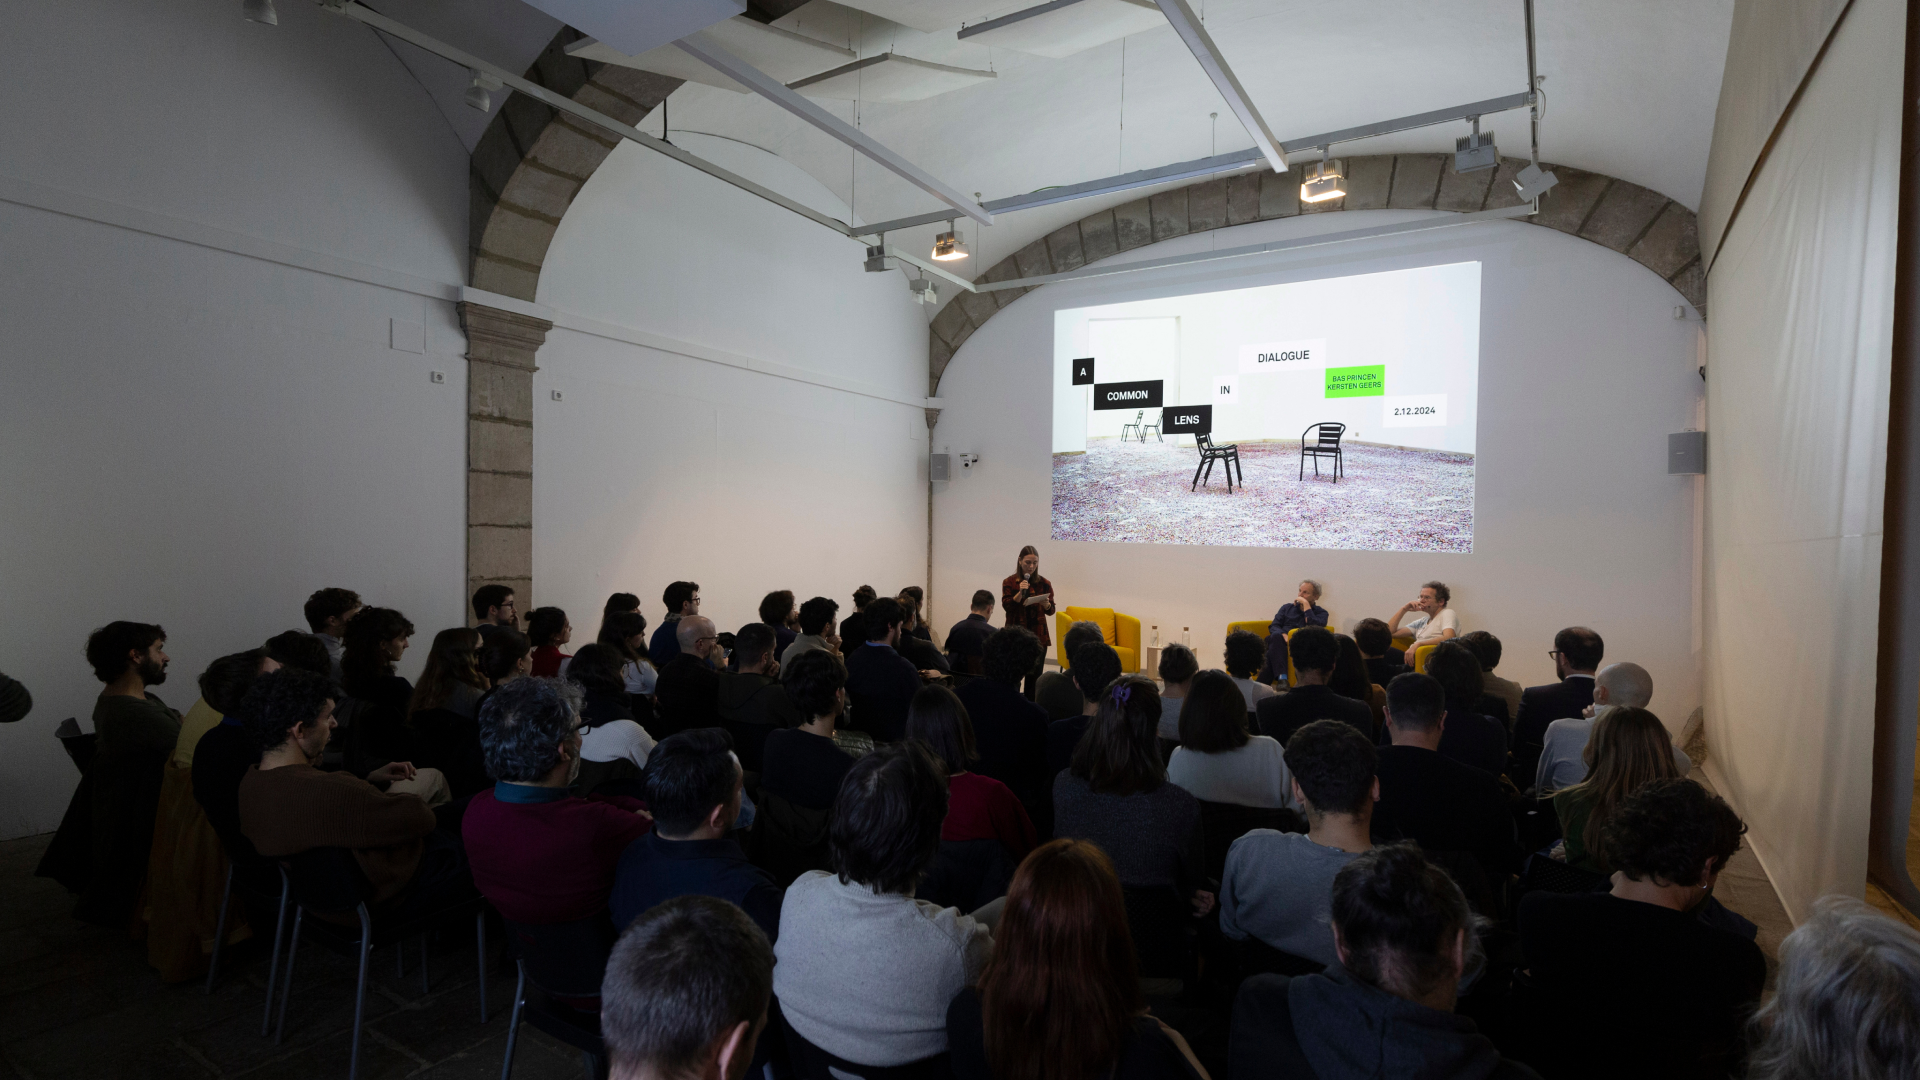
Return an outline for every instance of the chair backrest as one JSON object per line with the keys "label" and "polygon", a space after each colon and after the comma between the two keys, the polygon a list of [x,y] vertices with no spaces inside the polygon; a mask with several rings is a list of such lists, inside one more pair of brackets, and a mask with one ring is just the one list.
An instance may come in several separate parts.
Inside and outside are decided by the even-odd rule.
{"label": "chair backrest", "polygon": [[1144,414],[1144,410],[1140,410],[1136,412],[1135,426],[1137,425],[1143,420]]}
{"label": "chair backrest", "polygon": [[279,860],[287,874],[293,901],[300,906],[318,912],[348,912],[372,898],[373,890],[350,849],[323,846]]}
{"label": "chair backrest", "polygon": [[606,911],[585,919],[549,924],[533,924],[505,921],[509,949],[514,957],[524,962],[528,979],[551,996],[563,999],[598,999],[611,949],[618,937]]}
{"label": "chair backrest", "polygon": [[1204,856],[1207,875],[1217,880],[1222,878],[1227,854],[1233,842],[1253,829],[1262,828],[1285,832],[1306,832],[1307,824],[1299,813],[1287,808],[1261,808],[1201,800],[1200,804]]}
{"label": "chair backrest", "polygon": [[944,1052],[933,1057],[894,1066],[868,1066],[847,1061],[818,1048],[787,1023],[782,1026],[793,1072],[797,1080],[951,1080],[953,1075],[948,1054]]}
{"label": "chair backrest", "polygon": [[827,835],[830,816],[829,811],[797,806],[781,796],[762,787],[756,808],[757,812],[753,828],[761,865],[783,888],[807,870],[830,868]]}
{"label": "chair backrest", "polygon": [[943,907],[955,907],[963,912],[971,912],[1006,894],[1014,869],[1014,861],[1005,847],[996,839],[987,838],[964,841],[941,840],[938,853],[915,891],[915,897]]}
{"label": "chair backrest", "polygon": [[1212,448],[1212,442],[1210,434],[1206,433],[1196,433],[1194,436],[1197,447],[1204,451]]}
{"label": "chair backrest", "polygon": [[1115,609],[1069,606],[1061,614],[1065,617],[1068,626],[1075,622],[1085,621],[1097,624],[1101,629],[1103,641],[1111,646],[1118,642],[1116,613]]}
{"label": "chair backrest", "polygon": [[85,775],[95,756],[97,737],[95,733],[83,731],[75,717],[68,717],[59,724],[55,733],[65,751],[81,773]]}
{"label": "chair backrest", "polygon": [[1303,449],[1307,446],[1309,436],[1313,436],[1316,448],[1327,449],[1337,449],[1347,425],[1337,422],[1320,422],[1309,426],[1302,432],[1301,445]]}
{"label": "chair backrest", "polygon": [[1246,631],[1264,639],[1268,638],[1272,620],[1266,619],[1258,620],[1242,620],[1229,623],[1227,630],[1228,634],[1238,631]]}
{"label": "chair backrest", "polygon": [[1123,896],[1142,978],[1183,978],[1189,969],[1193,946],[1193,919],[1190,904],[1170,886],[1123,886]]}

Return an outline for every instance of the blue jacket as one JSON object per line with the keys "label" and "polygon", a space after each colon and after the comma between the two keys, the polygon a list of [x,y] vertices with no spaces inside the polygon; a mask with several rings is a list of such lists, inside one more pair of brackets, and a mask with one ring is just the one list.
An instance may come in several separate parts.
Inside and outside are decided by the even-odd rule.
{"label": "blue jacket", "polygon": [[704,895],[726,900],[742,908],[773,941],[777,939],[784,892],[765,871],[749,862],[738,844],[731,839],[674,841],[661,837],[656,830],[632,842],[620,857],[608,906],[616,929],[623,929],[651,907],[680,895]]}

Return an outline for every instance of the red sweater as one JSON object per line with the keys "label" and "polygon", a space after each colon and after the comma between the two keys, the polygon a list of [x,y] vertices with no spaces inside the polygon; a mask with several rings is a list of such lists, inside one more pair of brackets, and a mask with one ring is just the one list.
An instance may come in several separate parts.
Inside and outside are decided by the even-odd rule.
{"label": "red sweater", "polygon": [[1016,862],[1023,859],[1036,845],[1036,832],[1025,809],[1009,788],[999,780],[973,773],[965,773],[950,778],[949,809],[941,830],[941,840],[960,841],[991,838],[999,840],[1009,851]]}
{"label": "red sweater", "polygon": [[571,654],[562,653],[557,646],[544,645],[531,650],[531,674],[536,677],[558,677],[562,660],[570,658]]}
{"label": "red sweater", "polygon": [[[506,920],[542,925],[585,918],[606,909],[619,857],[630,843],[650,832],[651,822],[633,812],[642,805],[631,798],[584,799],[568,795],[548,802],[502,802],[491,788],[474,795],[462,820],[462,833],[475,884]],[[511,785],[521,793],[544,790]]]}

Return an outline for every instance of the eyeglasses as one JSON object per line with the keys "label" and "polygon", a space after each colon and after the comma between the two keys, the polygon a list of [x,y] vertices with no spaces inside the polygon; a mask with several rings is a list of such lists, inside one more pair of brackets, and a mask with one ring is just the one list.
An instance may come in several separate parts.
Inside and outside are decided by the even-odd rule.
{"label": "eyeglasses", "polygon": [[1557,659],[1564,654],[1558,650],[1551,650],[1546,654],[1551,658]]}

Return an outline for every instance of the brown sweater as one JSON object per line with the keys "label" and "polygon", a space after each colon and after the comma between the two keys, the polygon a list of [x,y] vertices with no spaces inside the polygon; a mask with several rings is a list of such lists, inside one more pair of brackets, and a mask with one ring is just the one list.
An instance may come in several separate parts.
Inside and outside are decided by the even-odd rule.
{"label": "brown sweater", "polygon": [[423,850],[423,838],[437,826],[435,816],[422,800],[412,794],[384,793],[366,781],[343,772],[325,772],[304,764],[263,770],[252,765],[240,783],[238,803],[242,831],[264,857],[276,858],[298,854],[319,847],[349,847],[375,890],[375,900],[384,900],[398,893],[412,879]]}

